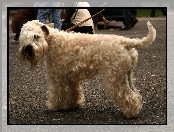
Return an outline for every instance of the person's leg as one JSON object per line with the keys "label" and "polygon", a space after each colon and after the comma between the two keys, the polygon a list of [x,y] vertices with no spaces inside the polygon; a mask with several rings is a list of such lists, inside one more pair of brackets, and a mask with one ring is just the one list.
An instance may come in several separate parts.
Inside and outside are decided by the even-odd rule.
{"label": "person's leg", "polygon": [[75,32],[86,33],[90,34],[94,34],[93,31],[92,26],[85,26],[81,27],[77,27],[74,29],[72,30]]}
{"label": "person's leg", "polygon": [[[92,18],[94,26],[94,30],[98,30],[97,26],[98,22],[98,15],[97,15],[93,17]],[[92,16],[98,12],[98,11],[97,7],[96,9],[92,8],[90,10],[91,17]]]}
{"label": "person's leg", "polygon": [[123,24],[125,25],[119,30],[126,30],[130,29],[134,27],[138,21],[131,13],[129,9],[124,9],[122,10],[124,18]]}
{"label": "person's leg", "polygon": [[62,23],[61,20],[61,9],[52,9],[52,17],[54,24],[54,28],[56,28],[60,30],[61,30]]}
{"label": "person's leg", "polygon": [[130,27],[132,22],[131,20],[132,14],[131,14],[129,9],[123,9],[123,15],[125,20],[124,23],[125,28],[126,27]]}
{"label": "person's leg", "polygon": [[167,10],[165,9],[161,9],[162,12],[165,17],[167,14]]}
{"label": "person's leg", "polygon": [[14,38],[15,41],[18,41],[20,34],[21,33],[16,33],[15,37]]}
{"label": "person's leg", "polygon": [[48,14],[49,14],[51,9],[39,9],[38,12],[37,19],[41,22],[45,24],[46,22],[46,18],[47,20]]}
{"label": "person's leg", "polygon": [[152,9],[151,13],[151,17],[155,17],[156,9]]}
{"label": "person's leg", "polygon": [[62,23],[61,30],[64,30],[65,31],[75,25],[71,23]]}
{"label": "person's leg", "polygon": [[104,29],[109,25],[110,21],[108,21],[100,12],[99,15],[104,23]]}

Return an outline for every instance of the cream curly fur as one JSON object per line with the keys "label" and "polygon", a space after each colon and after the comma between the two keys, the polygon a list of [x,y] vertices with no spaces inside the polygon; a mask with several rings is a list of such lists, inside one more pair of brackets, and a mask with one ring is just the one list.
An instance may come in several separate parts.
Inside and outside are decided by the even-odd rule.
{"label": "cream curly fur", "polygon": [[113,102],[118,105],[126,117],[129,118],[137,116],[140,111],[142,107],[142,97],[138,91],[133,84],[132,77],[133,69],[137,62],[138,54],[135,48],[149,45],[153,42],[156,36],[156,31],[150,23],[151,22],[146,22],[149,29],[148,36],[141,39],[132,39],[121,36],[107,34],[87,34],[59,31],[43,24],[36,20],[32,20],[22,26],[19,42],[20,43],[19,54],[21,60],[27,60],[31,63],[31,67],[34,67],[42,56],[46,55],[46,65],[48,85],[47,98],[47,105],[50,110],[54,110],[69,109],[77,108],[83,105],[84,99],[83,91],[79,83],[82,80],[91,78],[99,73],[103,75],[105,87],[105,90]]}

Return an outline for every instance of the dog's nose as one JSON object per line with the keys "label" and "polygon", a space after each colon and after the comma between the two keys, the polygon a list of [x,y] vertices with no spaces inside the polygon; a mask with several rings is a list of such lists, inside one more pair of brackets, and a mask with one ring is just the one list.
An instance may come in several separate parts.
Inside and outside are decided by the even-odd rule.
{"label": "dog's nose", "polygon": [[32,46],[31,45],[27,45],[24,50],[25,52],[25,54],[26,52],[28,56],[32,56],[33,54]]}

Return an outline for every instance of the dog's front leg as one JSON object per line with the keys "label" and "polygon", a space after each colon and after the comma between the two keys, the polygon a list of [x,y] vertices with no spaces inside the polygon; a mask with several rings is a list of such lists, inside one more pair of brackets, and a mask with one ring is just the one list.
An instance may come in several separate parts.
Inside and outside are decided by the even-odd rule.
{"label": "dog's front leg", "polygon": [[60,110],[73,109],[78,108],[82,106],[84,101],[84,97],[82,89],[80,87],[79,83],[77,83],[67,80],[64,78],[55,78],[47,77],[49,78],[48,81],[49,81],[48,83],[49,85],[47,93],[47,105],[49,109],[54,111],[56,110]]}

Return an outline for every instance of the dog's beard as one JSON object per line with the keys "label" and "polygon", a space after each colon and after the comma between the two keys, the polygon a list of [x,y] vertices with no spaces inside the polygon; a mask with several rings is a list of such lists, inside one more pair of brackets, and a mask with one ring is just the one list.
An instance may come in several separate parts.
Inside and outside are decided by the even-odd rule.
{"label": "dog's beard", "polygon": [[30,64],[30,68],[34,68],[32,67],[36,66],[37,62],[43,55],[47,53],[48,49],[48,46],[46,42],[41,44],[39,43],[35,43],[27,45],[21,46],[19,49],[19,57],[21,61],[23,61],[27,60]]}
{"label": "dog's beard", "polygon": [[21,61],[23,61],[27,60],[30,64],[30,68],[34,67],[37,63],[38,59],[38,58],[36,54],[34,48],[33,50],[33,46],[29,45],[25,46],[24,46],[19,49],[19,57]]}

